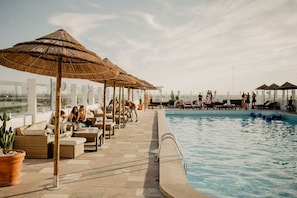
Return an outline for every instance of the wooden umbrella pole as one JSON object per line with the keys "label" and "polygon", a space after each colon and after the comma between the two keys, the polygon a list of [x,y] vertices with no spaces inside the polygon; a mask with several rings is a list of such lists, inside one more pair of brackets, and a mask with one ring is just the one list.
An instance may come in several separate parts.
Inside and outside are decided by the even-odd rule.
{"label": "wooden umbrella pole", "polygon": [[60,117],[61,97],[61,86],[62,66],[62,58],[60,55],[58,58],[58,62],[56,80],[56,102],[55,121],[55,131],[54,150],[54,181],[53,186],[54,188],[58,188],[59,186],[59,168],[60,148],[60,142],[59,138],[60,130]]}
{"label": "wooden umbrella pole", "polygon": [[122,106],[123,106],[122,115],[122,120],[121,117],[121,113],[120,116],[120,120],[124,121],[123,122],[123,128],[124,126],[125,111],[125,106],[124,91],[124,86],[122,86],[122,103],[123,101]]}
{"label": "wooden umbrella pole", "polygon": [[120,109],[122,109],[121,104],[121,99],[122,101],[121,96],[121,87],[119,87],[119,130],[121,127],[121,114],[122,110]]}
{"label": "wooden umbrella pole", "polygon": [[130,87],[128,87],[128,100],[131,100],[130,95]]}
{"label": "wooden umbrella pole", "polygon": [[113,91],[113,102],[112,106],[113,104],[112,117],[112,121],[115,122],[115,115],[116,108],[115,104],[116,106],[115,99],[115,94],[116,84],[114,80]]}
{"label": "wooden umbrella pole", "polygon": [[103,121],[102,119],[103,123],[102,121],[103,129],[103,142],[105,141],[105,137],[106,123],[106,96],[107,82],[108,81],[104,80],[104,91],[103,106]]}

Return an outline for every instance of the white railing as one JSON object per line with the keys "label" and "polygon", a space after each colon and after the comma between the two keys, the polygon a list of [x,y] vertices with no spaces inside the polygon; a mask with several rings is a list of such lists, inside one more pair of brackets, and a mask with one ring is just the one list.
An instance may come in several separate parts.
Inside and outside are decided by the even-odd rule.
{"label": "white railing", "polygon": [[186,158],[185,158],[181,149],[176,138],[175,138],[174,134],[168,132],[168,133],[163,134],[161,139],[161,143],[160,141],[158,150],[157,155],[156,157],[158,158],[155,160],[159,161],[160,154],[162,146],[163,141],[167,139],[172,139],[175,144],[179,153],[180,158],[182,161],[184,168],[186,174],[187,170],[187,165]]}

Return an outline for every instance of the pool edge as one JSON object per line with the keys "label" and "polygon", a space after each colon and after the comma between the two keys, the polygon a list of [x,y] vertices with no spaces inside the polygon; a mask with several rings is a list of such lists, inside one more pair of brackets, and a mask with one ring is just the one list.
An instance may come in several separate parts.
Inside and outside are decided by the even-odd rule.
{"label": "pool edge", "polygon": [[159,154],[159,183],[161,192],[167,197],[186,197],[205,198],[211,196],[206,195],[190,186],[186,177],[185,171],[180,158],[178,151],[174,142],[170,139],[164,140],[163,143],[161,139],[163,134],[170,132],[169,125],[165,116],[165,111],[162,109],[157,110],[158,118],[158,132],[159,144],[162,143],[162,148]]}

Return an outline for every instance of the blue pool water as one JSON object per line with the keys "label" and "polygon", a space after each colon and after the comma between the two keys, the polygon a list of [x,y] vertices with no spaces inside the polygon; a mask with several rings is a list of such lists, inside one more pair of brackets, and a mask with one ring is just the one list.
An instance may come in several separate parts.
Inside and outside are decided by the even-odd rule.
{"label": "blue pool water", "polygon": [[217,116],[213,110],[210,115],[205,114],[195,115],[191,113],[187,114],[166,112],[166,116],[169,122],[170,130],[177,138],[187,160],[187,177],[191,186],[204,193],[214,197],[297,197],[297,121],[292,120],[282,121],[277,120],[267,121],[259,117],[253,118],[247,113],[243,114]]}

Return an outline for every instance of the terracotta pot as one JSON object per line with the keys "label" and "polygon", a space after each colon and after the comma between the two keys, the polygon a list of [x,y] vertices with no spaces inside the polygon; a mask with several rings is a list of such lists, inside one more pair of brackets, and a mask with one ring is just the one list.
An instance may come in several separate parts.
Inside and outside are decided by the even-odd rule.
{"label": "terracotta pot", "polygon": [[138,104],[138,110],[142,110],[143,108],[143,104]]}
{"label": "terracotta pot", "polygon": [[25,158],[26,152],[23,150],[13,150],[19,152],[17,155],[7,156],[0,156],[0,184],[1,188],[3,186],[17,185],[16,184],[20,183],[20,174],[24,158]]}

